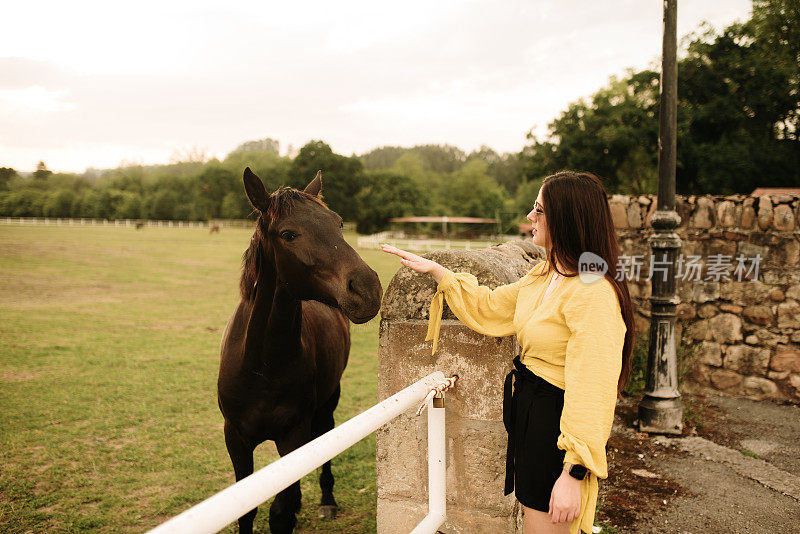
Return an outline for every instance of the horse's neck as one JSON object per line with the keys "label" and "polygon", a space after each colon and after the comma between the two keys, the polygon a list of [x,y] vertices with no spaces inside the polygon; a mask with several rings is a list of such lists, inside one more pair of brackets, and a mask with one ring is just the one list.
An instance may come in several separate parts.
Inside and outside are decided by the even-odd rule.
{"label": "horse's neck", "polygon": [[302,314],[301,302],[293,297],[285,286],[281,284],[271,255],[265,253],[256,285],[246,331],[245,346],[245,359],[252,366],[258,367],[280,365],[299,350]]}

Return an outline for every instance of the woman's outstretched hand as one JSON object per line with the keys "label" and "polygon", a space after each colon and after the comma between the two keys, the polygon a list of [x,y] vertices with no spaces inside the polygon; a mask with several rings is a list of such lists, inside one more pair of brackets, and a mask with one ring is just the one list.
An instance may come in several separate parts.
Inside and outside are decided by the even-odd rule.
{"label": "woman's outstretched hand", "polygon": [[381,244],[381,250],[387,253],[394,254],[401,258],[401,264],[417,272],[431,274],[438,284],[445,272],[445,268],[436,262],[422,257],[387,244]]}

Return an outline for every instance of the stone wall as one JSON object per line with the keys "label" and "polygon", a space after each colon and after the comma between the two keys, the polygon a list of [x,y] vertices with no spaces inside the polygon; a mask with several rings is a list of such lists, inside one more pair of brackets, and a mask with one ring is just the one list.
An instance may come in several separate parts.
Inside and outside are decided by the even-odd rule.
{"label": "stone wall", "polygon": [[[505,469],[506,434],[502,421],[503,379],[519,349],[515,336],[495,339],[475,333],[459,322],[445,305],[437,353],[431,356],[431,343],[423,341],[427,332],[429,304],[436,290],[432,277],[401,268],[389,284],[382,303],[379,352],[378,399],[383,400],[435,370],[459,375],[457,386],[446,394],[447,462],[447,521],[439,530],[444,533],[501,532],[522,532],[518,504],[513,494],[503,497]],[[427,417],[405,413],[377,431],[377,484],[378,490],[377,529],[380,534],[408,533],[427,513]],[[471,272],[483,284],[493,288],[517,280],[541,259],[531,242],[503,245],[478,251],[439,251],[427,256],[455,271]]]}
{"label": "stone wall", "polygon": [[[682,242],[680,253],[686,258],[699,255],[703,268],[700,272],[677,278],[677,292],[681,302],[677,309],[677,336],[683,346],[696,348],[696,360],[685,380],[687,384],[756,399],[800,400],[800,202],[797,194],[754,197],[742,195],[676,197],[676,210],[682,219],[677,230]],[[656,208],[655,195],[633,197],[614,194],[608,199],[625,261],[637,255],[643,256],[641,275],[637,280],[634,269],[627,269],[629,289],[638,309],[637,324],[638,332],[649,332],[650,284],[648,277],[651,253],[646,239],[654,232],[649,222]],[[757,273],[736,272],[737,258],[741,257],[749,269],[758,254],[761,258]],[[730,265],[723,265],[726,257],[731,259]]]}

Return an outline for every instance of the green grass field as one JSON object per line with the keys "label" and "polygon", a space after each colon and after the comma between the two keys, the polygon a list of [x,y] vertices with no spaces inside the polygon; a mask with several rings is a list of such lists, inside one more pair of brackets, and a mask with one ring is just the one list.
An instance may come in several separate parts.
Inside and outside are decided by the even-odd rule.
{"label": "green grass field", "polygon": [[[199,229],[0,226],[0,531],[9,533],[98,531],[103,532],[142,532],[229,485],[235,480],[224,443],[216,395],[219,341],[224,327],[237,302],[240,259],[252,232],[225,228],[219,235]],[[375,436],[369,437],[333,460],[340,515],[334,522],[317,519],[319,492],[316,473],[303,478],[303,509],[299,517],[297,532],[375,532]],[[336,415],[338,424],[376,403],[378,318],[364,325],[351,327],[353,346]],[[360,254],[379,273],[384,289],[399,265],[395,258],[369,249]],[[270,441],[256,450],[256,469],[278,458]],[[267,505],[262,505],[255,525],[260,532],[268,532]]]}

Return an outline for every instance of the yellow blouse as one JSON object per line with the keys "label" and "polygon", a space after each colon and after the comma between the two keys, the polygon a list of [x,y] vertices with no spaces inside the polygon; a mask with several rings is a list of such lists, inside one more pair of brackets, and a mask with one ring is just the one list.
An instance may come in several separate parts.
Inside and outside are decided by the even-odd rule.
{"label": "yellow blouse", "polygon": [[439,333],[444,297],[455,315],[468,327],[482,334],[497,337],[516,334],[522,350],[521,360],[532,372],[565,391],[557,447],[565,451],[565,462],[583,465],[590,471],[581,484],[581,506],[579,515],[571,524],[570,533],[575,534],[581,529],[591,533],[597,504],[598,480],[607,478],[606,444],[612,428],[626,327],[612,282],[604,278],[588,283],[577,277],[564,277],[542,303],[542,297],[550,282],[550,276],[537,276],[546,271],[547,261],[542,261],[518,281],[492,290],[479,284],[472,274],[447,271],[440,281],[431,306],[427,340],[432,340],[435,353]]}

